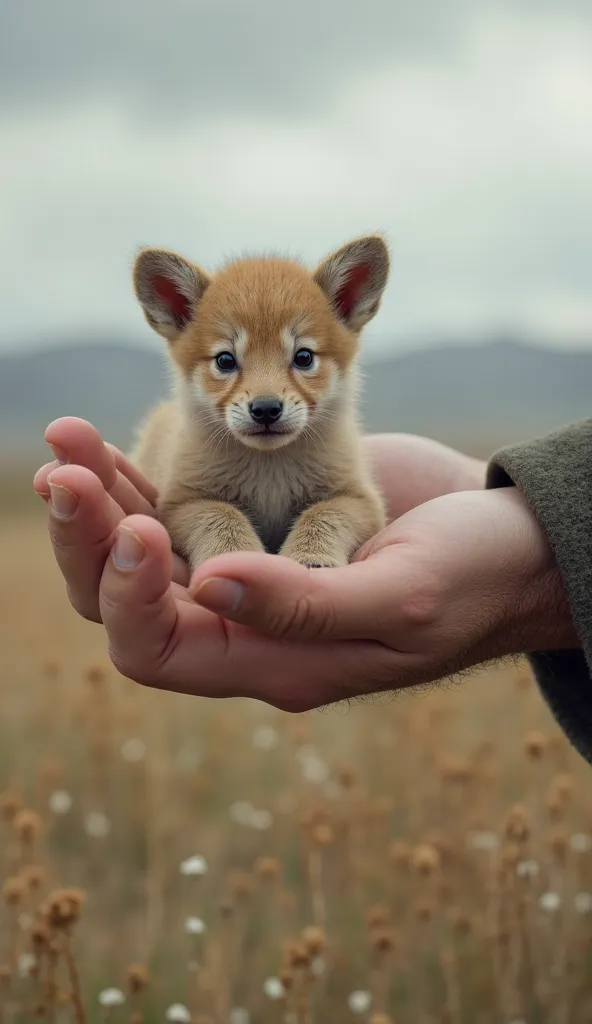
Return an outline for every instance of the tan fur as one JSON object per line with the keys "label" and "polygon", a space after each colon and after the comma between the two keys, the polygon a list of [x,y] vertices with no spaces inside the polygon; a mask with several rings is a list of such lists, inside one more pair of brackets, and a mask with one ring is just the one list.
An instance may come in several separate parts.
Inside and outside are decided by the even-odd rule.
{"label": "tan fur", "polygon": [[[283,554],[307,565],[337,566],[346,564],[358,548],[384,526],[384,505],[363,458],[356,416],[356,358],[360,328],[376,313],[388,271],[388,253],[380,237],[355,241],[331,256],[313,274],[296,262],[278,259],[245,259],[229,264],[212,277],[174,254],[148,249],[139,254],[134,270],[136,292],[150,324],[167,338],[178,381],[173,399],[157,406],[141,426],[131,459],[159,490],[158,514],[171,536],[174,549],[187,559],[192,569],[215,554],[241,550],[266,550]],[[261,396],[277,396],[285,405],[278,433],[250,434],[248,403]],[[316,359],[311,370],[299,371],[291,362],[291,347],[313,349]],[[240,357],[240,368],[226,375],[218,371],[214,356],[224,350]]]}

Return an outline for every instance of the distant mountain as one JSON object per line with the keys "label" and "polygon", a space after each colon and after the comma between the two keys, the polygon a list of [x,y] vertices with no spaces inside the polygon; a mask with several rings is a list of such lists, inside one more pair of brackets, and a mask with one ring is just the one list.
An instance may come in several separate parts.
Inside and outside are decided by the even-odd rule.
{"label": "distant mountain", "polygon": [[[381,431],[398,430],[424,434],[486,454],[495,445],[532,436],[574,419],[592,415],[592,350],[559,351],[518,343],[496,341],[474,346],[448,345],[366,360],[364,364],[363,416],[368,430]],[[110,440],[126,447],[133,426],[154,400],[168,393],[168,378],[165,361],[159,351],[107,343],[0,356],[0,419],[1,453],[5,460],[17,452],[33,459],[44,456],[43,430],[52,419],[65,414],[81,416],[93,422]]]}

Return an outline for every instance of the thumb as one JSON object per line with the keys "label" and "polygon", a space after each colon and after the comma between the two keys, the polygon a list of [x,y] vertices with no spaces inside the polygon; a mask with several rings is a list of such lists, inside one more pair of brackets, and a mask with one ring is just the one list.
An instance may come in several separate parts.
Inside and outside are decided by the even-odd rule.
{"label": "thumb", "polygon": [[177,622],[177,609],[171,582],[173,563],[170,543],[166,530],[154,519],[141,515],[133,515],[123,520],[117,528],[115,544],[106,562],[101,581],[99,597],[102,621],[108,634],[110,655],[115,665],[121,673],[139,682],[158,686],[170,652]]}
{"label": "thumb", "polygon": [[241,553],[220,556],[207,562],[196,571],[190,583],[189,596],[198,604],[226,618],[275,636],[305,639],[382,639],[389,628],[390,610],[396,600],[394,582],[395,574],[385,569],[385,562],[373,557],[346,567],[309,569],[287,558],[276,555]]}

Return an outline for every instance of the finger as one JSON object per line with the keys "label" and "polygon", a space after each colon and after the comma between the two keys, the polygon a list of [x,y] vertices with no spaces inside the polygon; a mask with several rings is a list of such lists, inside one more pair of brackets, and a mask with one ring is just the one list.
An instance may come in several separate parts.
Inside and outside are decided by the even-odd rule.
{"label": "finger", "polygon": [[51,473],[59,467],[62,463],[56,460],[40,467],[35,474],[33,481],[33,487],[36,493],[47,502],[50,500],[50,487],[48,482],[48,478]]}
{"label": "finger", "polygon": [[383,641],[400,631],[409,615],[405,598],[405,573],[390,564],[392,559],[383,554],[343,568],[309,569],[279,555],[240,554],[220,556],[201,566],[190,581],[189,593],[195,602],[227,618],[275,636],[308,639],[374,639]]}
{"label": "finger", "polygon": [[100,605],[102,620],[107,630],[111,659],[122,674],[145,683],[162,686],[168,660],[174,655],[178,611],[171,583],[173,561],[169,537],[163,526],[150,517],[132,516],[119,523],[113,548],[105,564],[100,587]]}
{"label": "finger", "polygon": [[121,474],[129,480],[138,491],[151,505],[155,506],[158,497],[156,489],[119,449],[106,442],[106,447],[110,451],[114,458],[116,467]]}
{"label": "finger", "polygon": [[101,621],[98,597],[100,581],[106,559],[112,547],[114,530],[123,513],[105,490],[100,480],[85,467],[65,465],[54,469],[47,478],[49,493],[49,533],[56,560],[66,582],[69,598],[74,608],[84,617],[97,622]]}
{"label": "finger", "polygon": [[[105,444],[100,434],[89,422],[73,417],[65,417],[50,423],[44,435],[59,461],[83,466],[91,470],[127,514],[140,513],[149,515],[154,513],[154,505],[156,498],[156,491],[142,476],[117,449]],[[141,489],[137,485],[138,479],[144,480]]]}

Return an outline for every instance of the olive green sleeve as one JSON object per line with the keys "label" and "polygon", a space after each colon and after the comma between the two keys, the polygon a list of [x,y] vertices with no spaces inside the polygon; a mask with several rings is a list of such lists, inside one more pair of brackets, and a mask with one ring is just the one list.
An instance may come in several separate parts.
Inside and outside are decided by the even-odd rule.
{"label": "olive green sleeve", "polygon": [[529,657],[541,689],[557,720],[577,750],[592,764],[592,419],[575,423],[543,438],[503,449],[491,459],[487,473],[487,487],[491,488],[515,485],[522,493],[545,533],[553,551],[563,579],[575,627],[581,642],[581,649],[540,652]]}

